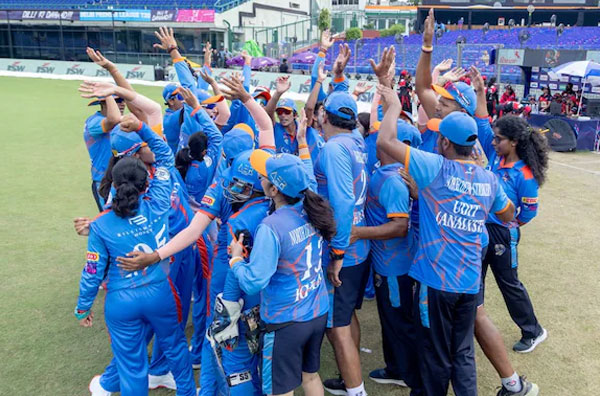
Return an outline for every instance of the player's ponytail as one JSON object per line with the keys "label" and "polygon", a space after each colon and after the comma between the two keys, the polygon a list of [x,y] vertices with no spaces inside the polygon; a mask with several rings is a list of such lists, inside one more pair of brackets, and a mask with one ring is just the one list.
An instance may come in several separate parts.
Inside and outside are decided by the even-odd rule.
{"label": "player's ponytail", "polygon": [[115,165],[119,161],[120,157],[112,155],[108,163],[107,168],[101,181],[98,190],[99,195],[103,198],[104,201],[107,201],[109,196],[112,184],[113,179],[112,178],[112,170]]}
{"label": "player's ponytail", "polygon": [[188,170],[193,160],[203,162],[207,150],[208,140],[206,134],[200,131],[191,135],[188,140],[188,146],[180,150],[177,154],[175,162],[175,166],[180,173],[183,179],[185,179]]}
{"label": "player's ponytail", "polygon": [[113,211],[120,217],[129,217],[135,215],[139,205],[139,195],[146,189],[147,183],[147,170],[144,164],[139,158],[127,157],[121,160],[113,167],[112,172],[113,183],[116,189],[116,193],[113,198],[112,207]]}
{"label": "player's ponytail", "polygon": [[494,123],[494,127],[497,128],[499,133],[513,141],[517,142],[516,151],[518,156],[531,170],[535,179],[540,187],[545,181],[549,158],[549,146],[546,137],[536,129],[531,127],[524,118],[510,115],[499,119]]}
{"label": "player's ponytail", "polygon": [[310,222],[314,228],[318,230],[323,238],[328,241],[332,239],[336,232],[335,219],[334,221],[333,211],[329,204],[329,202],[319,195],[308,189],[303,192],[304,195],[303,206]]}

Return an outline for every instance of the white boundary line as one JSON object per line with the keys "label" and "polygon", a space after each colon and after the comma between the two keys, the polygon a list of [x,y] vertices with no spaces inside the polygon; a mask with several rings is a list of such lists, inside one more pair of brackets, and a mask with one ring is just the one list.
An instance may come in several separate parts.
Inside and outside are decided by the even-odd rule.
{"label": "white boundary line", "polygon": [[568,164],[564,163],[554,160],[550,159],[550,162],[561,166],[577,170],[592,174],[598,176],[600,176],[600,171],[596,171],[582,168]]}

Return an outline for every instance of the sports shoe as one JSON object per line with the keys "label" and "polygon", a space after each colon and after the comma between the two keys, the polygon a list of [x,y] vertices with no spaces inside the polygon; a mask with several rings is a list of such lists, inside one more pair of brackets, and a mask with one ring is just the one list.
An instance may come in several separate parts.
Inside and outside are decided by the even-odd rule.
{"label": "sports shoe", "polygon": [[323,381],[323,385],[326,391],[334,395],[345,396],[347,395],[345,384],[343,379],[339,376],[338,378],[327,379]]}
{"label": "sports shoe", "polygon": [[194,370],[198,370],[201,369],[201,363],[192,363],[192,367]]}
{"label": "sports shoe", "polygon": [[548,334],[546,329],[542,328],[542,333],[534,338],[523,338],[515,344],[514,343],[513,349],[515,352],[522,353],[527,353],[531,352],[542,342],[547,338]]}
{"label": "sports shoe", "polygon": [[378,369],[374,370],[369,374],[369,378],[375,382],[381,384],[391,384],[404,387],[408,387],[407,386],[404,380],[397,378],[392,377],[394,376],[389,375],[386,369],[382,368],[383,369]]}
{"label": "sports shoe", "polygon": [[89,385],[89,390],[92,396],[111,396],[113,393],[106,390],[101,386],[100,381],[100,375],[98,375],[93,377]]}
{"label": "sports shoe", "polygon": [[167,374],[158,376],[148,375],[149,385],[149,389],[165,388],[173,390],[177,389],[175,381],[172,373],[168,372]]}
{"label": "sports shoe", "polygon": [[527,381],[525,376],[521,376],[520,379],[522,387],[521,392],[512,392],[508,390],[502,386],[502,387],[497,394],[497,396],[537,396],[539,392],[538,386],[534,383]]}

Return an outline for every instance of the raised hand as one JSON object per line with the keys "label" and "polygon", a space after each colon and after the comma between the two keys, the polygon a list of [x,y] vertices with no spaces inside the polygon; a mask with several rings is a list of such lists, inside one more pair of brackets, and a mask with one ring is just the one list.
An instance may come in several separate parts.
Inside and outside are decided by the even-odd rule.
{"label": "raised hand", "polygon": [[377,65],[373,59],[369,59],[370,64],[380,83],[388,85],[391,83],[391,79],[389,76],[391,70],[395,71],[395,58],[396,54],[394,45],[389,48],[384,48],[380,61]]}
{"label": "raised hand", "polygon": [[244,64],[249,65],[251,65],[252,57],[246,50],[243,50],[241,53],[241,55],[244,60]]}
{"label": "raised hand", "polygon": [[94,63],[107,70],[116,66],[110,61],[103,56],[100,51],[95,50],[91,47],[87,47],[86,52],[88,56]]}
{"label": "raised hand", "polygon": [[395,91],[391,88],[380,83],[377,87],[377,92],[388,107],[391,107],[395,105],[401,107],[400,101]]}
{"label": "raised hand", "polygon": [[484,92],[485,88],[485,84],[481,75],[479,71],[475,66],[471,66],[468,74],[471,80],[471,83],[473,87],[476,92]]}
{"label": "raised hand", "polygon": [[325,63],[326,62],[321,62],[318,67],[318,74],[317,81],[318,81],[322,84],[327,77],[327,74],[324,69]]}
{"label": "raised hand", "polygon": [[215,79],[209,74],[204,71],[205,70],[200,69],[200,71],[198,72],[202,79],[207,83],[212,86],[215,82]]}
{"label": "raised hand", "polygon": [[200,106],[198,99],[194,93],[191,90],[184,87],[179,87],[179,91],[184,99],[185,103],[186,103],[193,109],[195,109]]}
{"label": "raised hand", "polygon": [[304,107],[301,111],[300,118],[298,126],[298,129],[296,133],[296,137],[299,145],[307,143],[306,138],[306,134],[307,130],[308,122],[306,114]]}
{"label": "raised hand", "polygon": [[424,29],[423,36],[422,45],[426,47],[431,47],[433,42],[434,30],[435,21],[434,12],[433,8],[431,8],[427,17],[424,23]]}
{"label": "raised hand", "polygon": [[141,121],[134,115],[134,114],[130,113],[123,116],[122,116],[120,124],[120,129],[125,132],[133,132],[139,130]]}
{"label": "raised hand", "polygon": [[445,59],[437,65],[436,65],[434,69],[436,69],[441,73],[442,73],[450,69],[452,65],[453,61],[452,59]]}
{"label": "raised hand", "polygon": [[77,234],[81,236],[88,236],[89,234],[89,229],[91,221],[91,219],[87,217],[79,217],[74,219],[74,227]]}
{"label": "raised hand", "polygon": [[289,90],[291,86],[291,81],[289,80],[289,76],[278,76],[276,80],[276,92],[280,94],[282,94]]}
{"label": "raised hand", "polygon": [[159,30],[154,32],[155,36],[159,39],[160,43],[155,43],[152,47],[157,48],[167,51],[171,48],[177,47],[177,43],[174,37],[173,28],[161,27],[160,26]]}
{"label": "raised hand", "polygon": [[334,75],[339,76],[343,75],[346,66],[351,56],[351,51],[347,43],[343,44],[340,44],[339,49],[339,53],[334,63],[333,68]]}
{"label": "raised hand", "polygon": [[228,77],[221,79],[221,83],[227,87],[227,89],[222,89],[223,94],[227,100],[234,100],[238,99],[244,102],[251,98],[250,94],[244,89],[243,83],[241,78],[237,72]]}
{"label": "raised hand", "polygon": [[204,48],[204,62],[205,64],[210,66],[212,58],[211,42],[207,41]]}
{"label": "raised hand", "polygon": [[454,68],[444,74],[443,74],[442,78],[446,84],[447,81],[456,82],[458,81],[467,74],[466,70],[465,70],[461,67],[454,67]]}
{"label": "raised hand", "polygon": [[322,49],[327,50],[334,44],[334,40],[329,29],[325,29],[321,34],[320,46]]}
{"label": "raised hand", "polygon": [[357,97],[368,91],[370,87],[364,82],[359,82],[354,89],[354,92],[353,92]]}
{"label": "raised hand", "polygon": [[82,97],[87,98],[91,98],[95,97],[102,98],[115,94],[116,88],[114,84],[107,82],[103,82],[85,81],[80,84],[79,91]]}

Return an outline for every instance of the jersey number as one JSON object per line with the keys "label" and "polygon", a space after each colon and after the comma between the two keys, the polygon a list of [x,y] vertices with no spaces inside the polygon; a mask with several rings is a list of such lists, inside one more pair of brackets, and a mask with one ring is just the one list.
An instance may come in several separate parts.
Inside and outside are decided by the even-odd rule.
{"label": "jersey number", "polygon": [[[302,277],[300,281],[304,281],[310,278],[310,273],[312,266],[313,243],[312,242],[307,245],[305,249],[306,253],[306,262],[307,268]],[[323,239],[319,237],[317,245],[317,252],[315,253],[319,255],[318,263],[314,270],[316,275],[320,272],[322,267],[322,245]]]}

